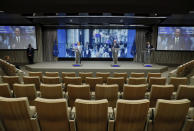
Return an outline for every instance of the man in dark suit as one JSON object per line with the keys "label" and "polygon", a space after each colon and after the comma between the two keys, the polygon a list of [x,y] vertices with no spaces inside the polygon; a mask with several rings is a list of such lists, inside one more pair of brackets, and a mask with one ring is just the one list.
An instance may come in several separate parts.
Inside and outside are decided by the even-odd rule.
{"label": "man in dark suit", "polygon": [[12,38],[11,41],[10,45],[11,43],[11,49],[26,49],[27,47],[25,39],[23,36],[21,36],[20,28],[15,28],[15,34]]}
{"label": "man in dark suit", "polygon": [[181,31],[178,27],[177,29],[175,29],[174,37],[169,38],[168,41],[168,46],[169,44],[168,49],[169,50],[185,50],[185,40],[183,36],[181,36]]}
{"label": "man in dark suit", "polygon": [[33,63],[34,52],[34,48],[32,48],[31,44],[29,44],[27,50],[27,55],[29,63],[29,64],[33,64],[34,62]]}
{"label": "man in dark suit", "polygon": [[148,40],[146,43],[146,49],[153,49],[153,47]]}

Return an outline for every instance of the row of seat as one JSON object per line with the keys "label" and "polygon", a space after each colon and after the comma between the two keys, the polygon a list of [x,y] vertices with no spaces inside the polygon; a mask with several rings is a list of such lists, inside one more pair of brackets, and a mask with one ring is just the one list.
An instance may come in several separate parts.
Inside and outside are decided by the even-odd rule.
{"label": "row of seat", "polygon": [[17,71],[16,67],[12,64],[11,64],[4,60],[0,59],[0,66],[4,72],[6,74],[10,76],[15,76]]}
{"label": "row of seat", "polygon": [[[158,85],[165,85],[167,80],[167,78],[163,77],[151,77],[149,78],[149,82],[147,83],[147,79],[145,77],[141,77],[137,78],[135,77],[131,77],[127,79],[127,84],[138,85],[138,84],[148,84],[148,90],[150,89],[151,85],[155,84]],[[103,77],[86,77],[84,80],[86,84],[89,84],[92,91],[96,90],[95,89],[96,84],[103,84]],[[188,83],[188,79],[185,77],[170,77],[170,81],[169,84],[173,84],[175,88],[174,89],[176,92],[179,85],[187,85]],[[122,92],[123,90],[123,85],[126,83],[124,78],[122,77],[108,77],[105,79],[107,79],[106,83],[109,84],[118,84],[119,86],[119,91]],[[41,80],[40,82],[39,76],[24,76],[23,79],[23,83],[28,84],[35,84],[37,89],[38,91],[40,86]],[[65,83],[65,87],[66,87],[67,87],[68,84],[82,85],[83,81],[81,77],[64,77],[63,79],[63,83]],[[2,79],[3,83],[7,83],[9,84],[11,89],[13,89],[13,84],[16,83],[21,83],[19,76],[2,76]],[[42,79],[42,83],[47,84],[57,84],[61,83],[59,77],[50,77],[44,76]],[[66,88],[65,89],[66,92]]]}
{"label": "row of seat", "polygon": [[194,112],[193,108],[189,108],[190,101],[186,99],[178,100],[158,100],[156,108],[149,108],[149,100],[144,99],[142,100],[118,100],[116,108],[112,108],[108,107],[108,102],[106,99],[93,101],[89,100],[76,99],[75,104],[75,108],[71,109],[67,107],[67,101],[64,99],[52,99],[37,98],[35,101],[35,106],[29,106],[27,98],[8,98],[0,97],[0,114],[3,126],[7,131],[69,131],[165,131],[193,131],[194,127]]}
{"label": "row of seat", "polygon": [[40,89],[40,91],[36,91],[35,85],[33,84],[14,84],[13,90],[13,94],[12,92],[9,88],[8,84],[4,83],[6,84],[0,84],[0,96],[7,97],[28,97],[28,99],[30,103],[30,105],[34,105],[34,100],[38,97],[46,98],[48,99],[52,99],[67,98],[69,107],[73,107],[74,106],[74,102],[77,98],[82,99],[91,100],[89,99],[94,99],[98,100],[103,99],[108,99],[109,105],[109,106],[114,107],[116,106],[116,101],[121,98],[123,99],[130,100],[137,100],[144,99],[146,98],[150,100],[150,107],[155,107],[157,99],[164,99],[168,100],[173,99],[183,99],[187,98],[191,101],[190,105],[194,107],[194,86],[188,85],[180,85],[178,91],[173,93],[174,89],[174,85],[152,85],[151,90],[150,92],[146,92],[147,86],[146,84],[138,85],[130,85],[126,84],[124,85],[124,89],[122,93],[120,93],[118,89],[119,89],[118,85],[114,84],[113,85],[97,84],[95,88],[95,92],[91,92],[89,85],[75,85],[69,84],[68,86],[67,93],[63,92],[62,85],[63,84],[41,84]]}
{"label": "row of seat", "polygon": [[194,60],[192,60],[188,62],[181,65],[177,68],[177,73],[176,71],[177,76],[181,77],[185,76],[194,75],[192,71],[194,70]]}

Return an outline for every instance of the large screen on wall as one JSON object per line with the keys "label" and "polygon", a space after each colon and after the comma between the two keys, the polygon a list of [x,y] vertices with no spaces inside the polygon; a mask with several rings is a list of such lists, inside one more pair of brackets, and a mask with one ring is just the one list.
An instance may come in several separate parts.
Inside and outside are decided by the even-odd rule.
{"label": "large screen on wall", "polygon": [[135,54],[136,50],[135,42],[136,30],[134,29],[58,29],[57,33],[58,43],[58,48],[59,52],[58,57],[65,58],[74,58],[75,54],[74,50],[78,44],[78,42],[81,47],[81,57],[84,58],[112,58],[112,44],[115,39],[119,49],[118,53],[118,57],[121,58],[133,58]]}
{"label": "large screen on wall", "polygon": [[35,26],[0,26],[0,49],[27,49],[28,45],[31,44],[34,49],[37,49],[36,40]]}
{"label": "large screen on wall", "polygon": [[162,27],[158,27],[158,31],[157,46],[157,50],[167,50],[184,51],[193,51],[194,49],[194,27],[164,27],[160,26]]}

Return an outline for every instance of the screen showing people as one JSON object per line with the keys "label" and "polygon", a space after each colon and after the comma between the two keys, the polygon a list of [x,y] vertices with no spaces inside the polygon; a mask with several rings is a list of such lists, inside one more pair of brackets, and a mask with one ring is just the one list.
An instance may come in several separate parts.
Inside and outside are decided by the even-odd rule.
{"label": "screen showing people", "polygon": [[36,39],[35,26],[0,26],[0,49],[26,49],[28,48],[28,44],[31,43],[31,46],[35,49],[37,49],[36,43]]}
{"label": "screen showing people", "polygon": [[86,58],[112,58],[112,47],[118,48],[118,57],[123,58],[133,58],[134,56],[135,49],[136,51],[135,44],[135,40],[136,30],[134,29],[63,29],[65,30],[60,29],[59,31],[58,29],[58,43],[59,53],[58,57],[62,57],[73,58],[75,57],[75,50],[74,50],[76,45],[80,44],[79,49],[81,52],[81,57]]}
{"label": "screen showing people", "polygon": [[158,33],[157,46],[157,50],[172,50],[193,51],[194,49],[194,27],[158,27]]}

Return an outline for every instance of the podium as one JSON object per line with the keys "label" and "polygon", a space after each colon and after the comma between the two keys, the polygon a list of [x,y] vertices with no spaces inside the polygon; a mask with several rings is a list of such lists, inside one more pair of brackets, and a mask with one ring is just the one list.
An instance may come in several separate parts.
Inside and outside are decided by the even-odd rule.
{"label": "podium", "polygon": [[143,61],[142,59],[144,66],[145,67],[152,67],[152,57],[154,50],[154,48],[150,49],[146,49],[142,51],[142,55]]}
{"label": "podium", "polygon": [[113,48],[112,51],[113,62],[111,66],[114,67],[120,67],[120,65],[118,63],[118,54],[119,48]]}
{"label": "podium", "polygon": [[74,62],[73,66],[77,67],[81,66],[81,60],[80,62],[81,53],[78,49],[74,49],[75,53],[75,64]]}

